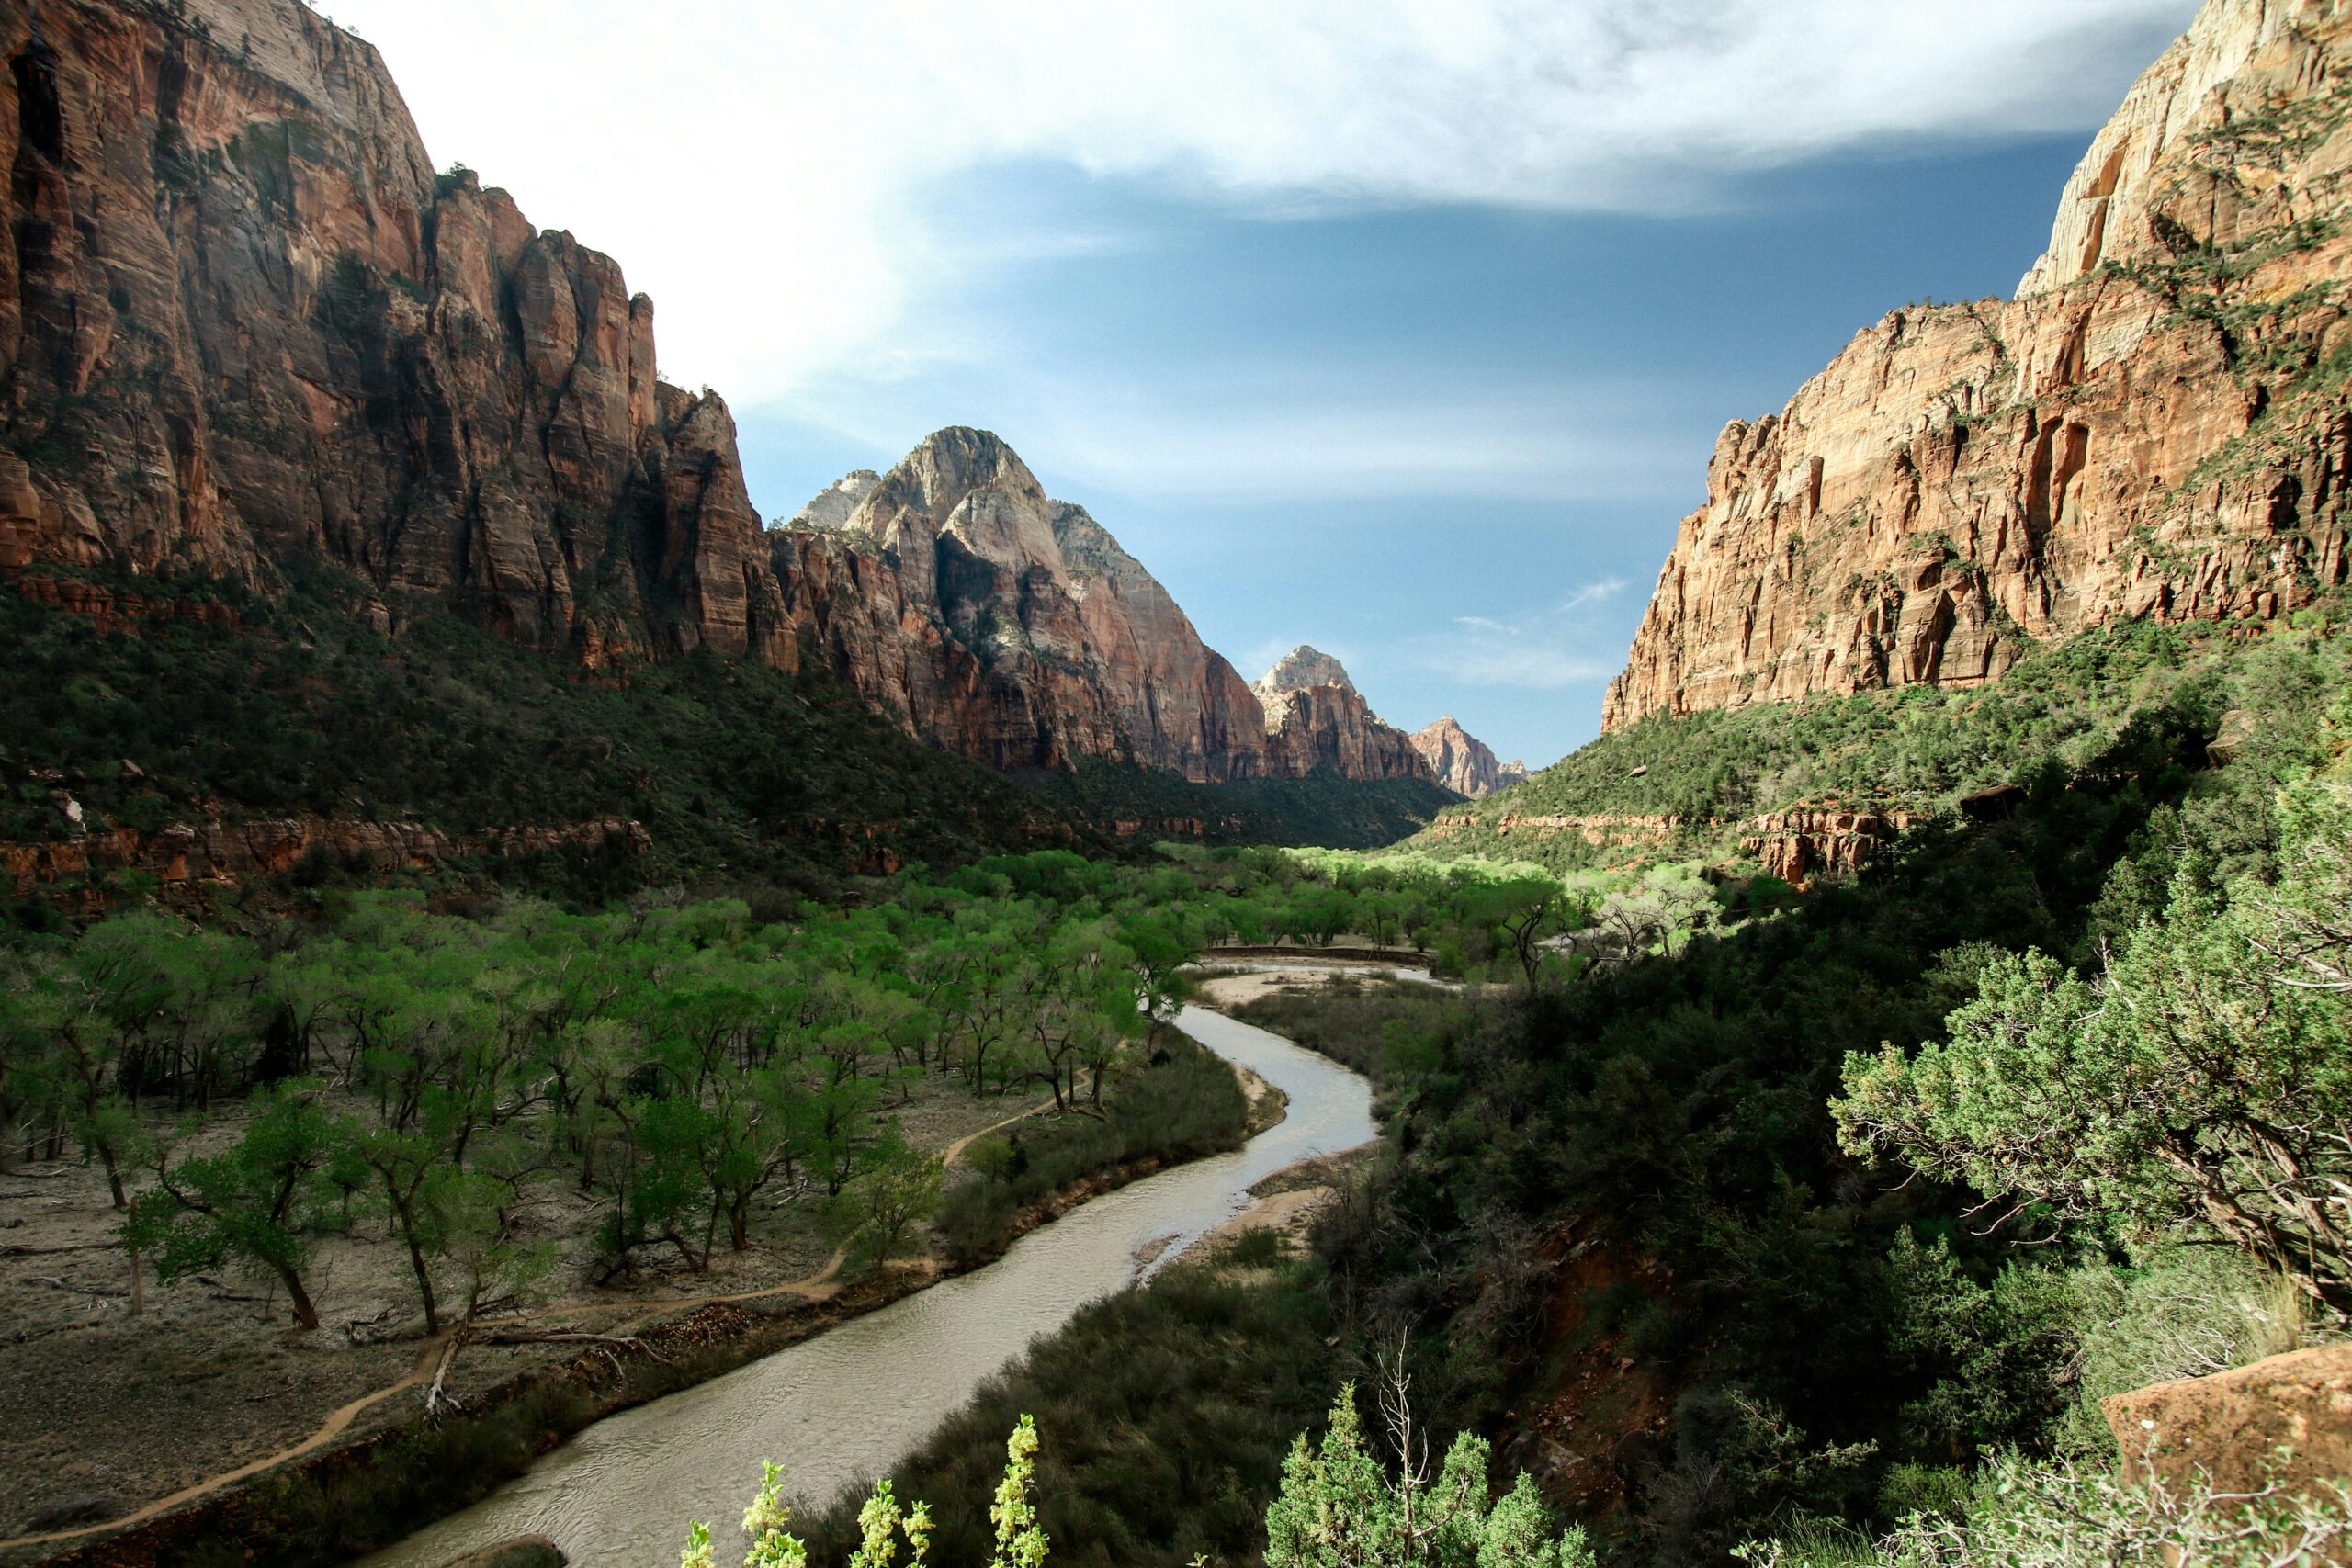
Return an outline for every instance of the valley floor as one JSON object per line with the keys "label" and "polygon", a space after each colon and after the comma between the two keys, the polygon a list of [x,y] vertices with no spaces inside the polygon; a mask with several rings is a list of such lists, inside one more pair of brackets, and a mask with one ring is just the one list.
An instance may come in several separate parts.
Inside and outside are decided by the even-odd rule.
{"label": "valley floor", "polygon": [[[153,1502],[306,1441],[342,1413],[349,1418],[333,1440],[354,1443],[411,1420],[440,1361],[446,1338],[425,1339],[405,1251],[372,1224],[322,1244],[312,1283],[324,1325],[313,1334],[290,1329],[283,1298],[261,1281],[227,1273],[145,1287],[143,1312],[132,1314],[130,1268],[112,1235],[120,1222],[97,1166],[69,1163],[0,1174],[0,1314],[12,1327],[0,1350],[0,1404],[20,1414],[0,1434],[0,1476],[6,1479],[4,1551],[28,1537],[110,1523]],[[485,1320],[483,1333],[560,1328],[605,1334],[641,1328],[708,1303],[765,1297],[821,1303],[840,1291],[839,1261],[821,1223],[822,1190],[759,1210],[745,1252],[716,1248],[707,1274],[658,1257],[629,1278],[589,1283],[596,1209],[566,1187],[545,1205],[534,1229],[560,1248],[557,1292],[525,1315]],[[924,1079],[894,1112],[915,1147],[951,1154],[978,1134],[1031,1110],[1028,1099],[976,1098],[959,1085]],[[444,1390],[461,1401],[579,1356],[581,1341],[495,1345],[477,1337],[448,1363]],[[234,1136],[238,1113],[228,1114],[217,1136]]]}

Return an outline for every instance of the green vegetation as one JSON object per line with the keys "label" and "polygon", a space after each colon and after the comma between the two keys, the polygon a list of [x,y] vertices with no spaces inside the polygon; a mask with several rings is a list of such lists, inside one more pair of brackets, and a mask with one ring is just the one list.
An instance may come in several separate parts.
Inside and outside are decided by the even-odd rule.
{"label": "green vegetation", "polygon": [[[1037,1517],[1057,1563],[1099,1568],[1182,1568],[1197,1558],[1246,1562],[1263,1546],[1265,1508],[1280,1483],[1284,1450],[1329,1402],[1338,1363],[1326,1341],[1336,1329],[1319,1295],[1292,1278],[1295,1266],[1242,1275],[1205,1263],[1182,1262],[1159,1273],[1150,1288],[1096,1301],[955,1414],[892,1474],[900,1491],[934,1505],[933,1560],[949,1565],[987,1563],[992,1552],[987,1514],[1007,1429],[1023,1412],[1034,1412],[1044,1438],[1037,1459]],[[858,1541],[854,1503],[842,1502],[813,1523],[808,1535],[814,1560],[842,1562]]]}
{"label": "green vegetation", "polygon": [[1342,1386],[1319,1443],[1300,1436],[1285,1463],[1281,1492],[1267,1512],[1267,1568],[1591,1568],[1594,1559],[1580,1528],[1554,1534],[1548,1511],[1524,1471],[1500,1498],[1489,1496],[1490,1445],[1469,1431],[1457,1434],[1434,1480],[1428,1474],[1428,1440],[1415,1431],[1408,1388],[1399,1381],[1381,1390],[1388,1447],[1401,1458],[1393,1476],[1367,1449],[1359,1421],[1353,1385]]}
{"label": "green vegetation", "polygon": [[[2100,762],[2139,715],[2167,711],[2212,733],[2230,706],[2275,706],[2314,680],[2291,633],[2282,653],[2233,641],[2231,628],[2129,621],[2097,628],[2067,641],[2036,646],[1994,687],[1953,691],[1924,686],[1647,718],[1611,732],[1513,789],[1447,810],[1448,829],[1416,839],[1412,847],[1437,857],[1532,860],[1564,871],[1644,858],[1720,855],[1735,845],[1746,818],[1804,803],[1835,800],[1854,807],[1949,813],[1962,796],[2012,784],[2054,785]],[[1652,849],[1591,845],[1575,832],[1499,831],[1506,816],[1636,815],[1674,818],[1677,825]],[[2300,618],[2321,623],[2328,613],[2313,610]]]}
{"label": "green vegetation", "polygon": [[[1104,763],[1019,784],[904,735],[820,670],[791,676],[709,654],[590,671],[570,659],[517,647],[433,602],[396,604],[397,636],[370,629],[361,590],[349,579],[314,569],[270,599],[232,587],[94,578],[89,586],[155,607],[133,632],[104,630],[89,617],[0,593],[0,636],[13,672],[0,705],[0,841],[67,842],[80,832],[63,807],[71,798],[87,824],[149,831],[218,812],[234,819],[303,817],[424,825],[458,840],[515,829],[572,829],[613,818],[643,824],[650,849],[601,840],[503,856],[484,845],[411,881],[436,891],[509,886],[592,904],[668,882],[746,895],[839,897],[853,877],[909,864],[956,865],[983,854],[1062,841],[1091,853],[1136,855],[1195,820],[1208,842],[1383,843],[1414,830],[1452,796],[1413,782],[1366,784],[1329,777],[1210,787]],[[282,884],[363,886],[384,879],[381,870],[319,852],[279,879]],[[116,874],[102,890],[134,903],[149,885],[137,874]],[[19,919],[44,921],[38,906],[20,906]]]}
{"label": "green vegetation", "polygon": [[[0,633],[15,676],[0,693],[0,770],[10,797],[0,804],[0,840],[66,840],[74,829],[51,791],[68,792],[89,819],[151,831],[219,806],[235,818],[313,817],[426,824],[456,838],[514,828],[563,828],[614,818],[642,822],[651,849],[585,848],[453,868],[450,883],[496,881],[595,901],[670,881],[830,896],[848,874],[898,859],[952,864],[1060,830],[1094,848],[1102,841],[1029,792],[899,733],[829,679],[814,673],[795,677],[707,655],[604,674],[513,645],[438,608],[422,610],[386,637],[351,611],[349,583],[323,576],[274,600],[221,591],[212,604],[239,617],[235,628],[165,614],[130,635],[101,630],[89,619],[0,593]],[[295,882],[363,884],[371,873],[319,857],[292,873]]]}
{"label": "green vegetation", "polygon": [[[1253,779],[1224,784],[1196,784],[1169,773],[1089,760],[1071,772],[1031,781],[1049,798],[1097,823],[1133,822],[1146,839],[1185,838],[1214,845],[1257,843],[1365,849],[1391,844],[1426,827],[1432,817],[1461,798],[1442,786],[1422,780],[1353,781],[1320,773],[1303,779]],[[1178,823],[1199,823],[1198,834],[1176,829]]]}
{"label": "green vegetation", "polygon": [[[1371,1072],[1381,1090],[1385,1150],[1364,1186],[1336,1205],[1307,1259],[1253,1285],[1287,1311],[1330,1325],[1332,1379],[1366,1372],[1402,1339],[1412,1346],[1408,1370],[1447,1424],[1497,1434],[1498,1452],[1569,1438],[1540,1414],[1565,1397],[1577,1430],[1596,1428],[1606,1499],[1583,1517],[1611,1562],[1679,1564],[1749,1555],[1825,1565],[1888,1561],[2067,1564],[2127,1561],[2132,1540],[2203,1541],[2220,1562],[2335,1529],[2335,1502],[2281,1502],[2278,1517],[2226,1550],[2211,1495],[2071,1484],[2117,1457],[2098,1398],[2174,1376],[2199,1374],[2341,1332],[2346,641],[2313,627],[2244,646],[2104,637],[2041,667],[2047,683],[2006,705],[1877,701],[1832,710],[1855,716],[1866,743],[1829,760],[1912,755],[1946,791],[1973,787],[1972,748],[2011,732],[2035,750],[2025,790],[1995,819],[1949,812],[1859,876],[1599,953],[1571,919],[1566,955],[1527,983],[1494,930],[1481,972],[1507,988],[1456,991],[1382,982],[1273,994],[1244,1015]],[[1230,1464],[1230,1433],[1195,1442],[1187,1421],[1214,1407],[1214,1394],[1172,1388],[1168,1462]],[[1077,1333],[1040,1344],[1013,1379],[1042,1376],[1077,1357]],[[1410,874],[1427,857],[1323,859]],[[1082,1495],[1112,1458],[1072,1464],[1062,1483]],[[1125,1343],[1086,1339],[1088,1364],[1116,1365]],[[926,1462],[957,1465],[955,1434]],[[1775,709],[1747,734],[1800,721]],[[1216,1352],[1213,1336],[1190,1340],[1193,1355]]]}
{"label": "green vegetation", "polygon": [[[541,1187],[565,1181],[599,1199],[604,1269],[625,1272],[653,1252],[701,1272],[718,1247],[743,1250],[754,1203],[829,1197],[845,1240],[876,1262],[901,1249],[938,1201],[937,1168],[901,1142],[888,1115],[913,1077],[943,1075],[986,1097],[1050,1086],[1078,1125],[1001,1139],[1011,1155],[954,1190],[960,1213],[988,1217],[954,1233],[958,1254],[982,1257],[1002,1242],[1012,1209],[1121,1160],[1231,1145],[1244,1119],[1232,1077],[1190,1047],[1159,1049],[1159,1072],[1128,1045],[1154,1027],[1123,927],[1152,935],[1160,917],[1128,888],[1118,902],[1012,897],[988,869],[956,886],[910,886],[895,903],[866,909],[801,909],[789,923],[760,924],[741,902],[581,916],[523,901],[472,918],[429,914],[413,893],[367,893],[331,899],[313,921],[277,924],[254,937],[197,931],[153,913],[101,921],[76,936],[33,939],[0,961],[0,1126],[14,1147],[55,1155],[74,1140],[112,1171],[127,1243],[168,1278],[234,1261],[281,1284],[301,1327],[319,1321],[303,1272],[313,1236],[377,1217],[408,1254],[427,1332],[532,1284],[548,1261],[519,1223]],[[156,1117],[251,1090],[230,1138],[201,1117],[172,1128]],[[152,1185],[125,1190],[134,1161]]]}
{"label": "green vegetation", "polygon": [[[1238,1085],[1216,1058],[1160,1027],[1189,989],[1183,970],[1210,942],[1232,936],[1329,942],[1361,927],[1432,942],[1458,971],[1528,976],[1575,964],[1536,939],[1580,924],[1582,907],[1547,878],[1488,881],[1472,871],[1302,863],[1280,852],[1185,849],[1146,867],[1053,851],[984,859],[937,880],[908,874],[870,906],[671,900],[656,897],[594,914],[517,897],[437,914],[418,892],[310,889],[297,914],[202,928],[151,909],[21,939],[0,953],[0,1148],[56,1159],[74,1145],[107,1170],[128,1246],[167,1280],[234,1262],[282,1287],[301,1326],[318,1324],[307,1268],[318,1235],[376,1222],[405,1250],[426,1333],[534,1289],[553,1261],[520,1218],[558,1182],[594,1201],[604,1278],[659,1258],[697,1274],[750,1245],[752,1215],[783,1204],[817,1204],[854,1261],[875,1266],[927,1239],[957,1265],[995,1256],[1035,1206],[1084,1180],[1235,1146],[1247,1115]],[[1058,1115],[978,1139],[953,1181],[901,1138],[890,1116],[922,1077],[953,1080],[983,1099],[1044,1092]]]}

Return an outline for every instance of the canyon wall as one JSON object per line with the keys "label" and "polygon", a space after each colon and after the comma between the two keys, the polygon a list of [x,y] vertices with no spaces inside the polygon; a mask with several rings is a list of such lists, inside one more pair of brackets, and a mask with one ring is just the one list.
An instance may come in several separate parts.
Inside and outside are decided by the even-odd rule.
{"label": "canyon wall", "polygon": [[1905,308],[1863,332],[1778,413],[1724,429],[1709,467],[1706,504],[1683,521],[1623,671],[1609,689],[1603,722],[1910,683],[1970,686],[1998,678],[2031,642],[2120,617],[2273,618],[2346,580],[2347,479],[2352,479],[2352,332],[2345,314],[2352,232],[2343,232],[2352,148],[2352,15],[2323,0],[2208,0],[2188,31],[2143,74],[2068,183],[2049,246],[2011,299]]}
{"label": "canyon wall", "polygon": [[372,584],[368,618],[395,635],[420,603],[447,604],[514,640],[603,668],[707,649],[790,671],[814,660],[913,732],[1004,769],[1057,768],[1104,758],[1216,782],[1332,769],[1361,779],[1429,775],[1408,747],[1390,746],[1352,692],[1306,696],[1294,742],[1150,575],[1080,508],[1050,500],[1017,457],[985,432],[941,431],[888,474],[853,473],[782,529],[767,531],[749,502],[727,404],[660,380],[651,300],[629,290],[616,262],[526,220],[514,200],[460,168],[437,175],[379,55],[293,0],[48,0],[0,5],[0,159],[10,170],[0,252],[0,574],[56,603],[131,605],[109,624],[135,624],[143,598],[95,583],[94,575],[225,578],[269,593],[320,561]]}
{"label": "canyon wall", "polygon": [[204,0],[186,8],[103,0],[0,6],[0,161],[9,165],[8,243],[0,246],[0,570],[43,562],[144,573],[196,571],[269,588],[289,564],[322,557],[385,591],[444,594],[510,637],[596,661],[705,646],[790,667],[795,655],[722,401],[659,382],[650,300],[629,292],[615,262],[526,220],[511,198],[460,172],[438,176],[377,52],[289,0]]}

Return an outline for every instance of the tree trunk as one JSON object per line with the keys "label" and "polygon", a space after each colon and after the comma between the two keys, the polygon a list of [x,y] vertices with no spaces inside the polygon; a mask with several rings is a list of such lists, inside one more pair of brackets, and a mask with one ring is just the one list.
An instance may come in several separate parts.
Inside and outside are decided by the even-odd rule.
{"label": "tree trunk", "polygon": [[317,1311],[296,1270],[289,1266],[277,1265],[276,1271],[288,1291],[297,1325],[306,1331],[315,1330],[320,1326]]}
{"label": "tree trunk", "polygon": [[385,1179],[388,1198],[410,1255],[413,1269],[419,1288],[428,1335],[439,1333],[436,1300],[431,1284],[429,1269],[419,1243],[410,1201],[403,1198],[388,1174]]}

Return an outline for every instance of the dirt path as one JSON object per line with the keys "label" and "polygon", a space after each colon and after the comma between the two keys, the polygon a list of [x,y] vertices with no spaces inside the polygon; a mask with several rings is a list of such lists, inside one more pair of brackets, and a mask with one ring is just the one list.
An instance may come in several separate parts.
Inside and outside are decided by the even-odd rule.
{"label": "dirt path", "polygon": [[299,1443],[193,1484],[113,1520],[55,1531],[0,1540],[0,1551],[51,1543],[136,1526],[222,1488],[313,1451],[340,1436],[362,1412],[397,1393],[429,1382],[436,1365],[437,1356],[451,1330],[424,1341],[418,1362],[407,1375],[390,1384],[345,1404],[331,1414],[311,1435]]}

